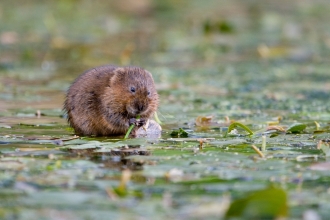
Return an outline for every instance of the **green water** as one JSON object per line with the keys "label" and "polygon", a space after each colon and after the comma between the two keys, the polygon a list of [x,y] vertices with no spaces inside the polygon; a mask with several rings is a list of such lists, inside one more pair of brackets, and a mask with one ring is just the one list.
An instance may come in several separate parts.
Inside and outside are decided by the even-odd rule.
{"label": "green water", "polygon": [[[45,1],[4,1],[0,3],[0,194],[0,219],[223,219],[230,205],[236,201],[261,199],[248,196],[254,191],[268,193],[267,188],[272,185],[282,190],[288,199],[279,200],[286,210],[270,216],[285,216],[289,219],[301,219],[309,214],[325,219],[329,218],[330,167],[326,155],[330,137],[330,108],[329,101],[330,79],[330,13],[330,2],[321,0],[295,1],[246,0],[224,1],[171,0],[161,1]],[[152,72],[160,98],[159,118],[163,123],[162,138],[155,140],[137,139],[123,141],[121,137],[76,137],[68,126],[62,109],[65,93],[71,82],[81,73],[89,68],[110,63],[120,65],[138,65]],[[249,127],[255,133],[249,136],[241,127],[226,136],[230,121],[236,121]],[[117,192],[124,170],[131,170],[124,192]],[[261,158],[251,146],[262,148],[262,134],[266,137],[265,157]],[[302,123],[306,128],[296,133],[284,132],[295,123]],[[200,127],[195,119],[212,115],[211,123]],[[188,132],[188,137],[171,137],[172,131],[181,128]],[[256,206],[252,205],[237,217],[242,219],[254,217],[250,212]],[[323,150],[316,147],[323,140]],[[270,129],[271,124],[282,130]],[[269,191],[270,197],[276,197]]]}

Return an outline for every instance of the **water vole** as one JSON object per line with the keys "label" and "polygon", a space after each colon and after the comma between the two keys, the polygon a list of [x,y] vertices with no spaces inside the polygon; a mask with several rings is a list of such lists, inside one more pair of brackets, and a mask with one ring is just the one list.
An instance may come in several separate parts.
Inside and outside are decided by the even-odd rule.
{"label": "water vole", "polygon": [[138,123],[140,127],[154,114],[158,106],[158,96],[151,73],[139,67],[120,67],[109,65],[94,68],[87,71],[82,74],[76,79],[67,92],[64,108],[68,115],[68,122],[74,129],[77,134],[84,135],[107,136],[125,134],[131,123],[136,123],[135,119],[139,114],[141,119]]}

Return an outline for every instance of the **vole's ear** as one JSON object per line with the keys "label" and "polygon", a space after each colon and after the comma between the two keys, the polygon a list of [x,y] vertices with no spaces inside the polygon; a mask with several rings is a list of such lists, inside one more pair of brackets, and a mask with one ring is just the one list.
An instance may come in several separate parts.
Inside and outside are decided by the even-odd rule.
{"label": "vole's ear", "polygon": [[125,76],[125,72],[126,70],[124,68],[120,67],[118,68],[117,68],[113,71],[113,75],[112,76],[110,79],[110,80],[109,84],[112,85],[116,84],[121,81],[123,81]]}
{"label": "vole's ear", "polygon": [[116,68],[113,72],[117,75],[121,75],[125,73],[126,71],[127,70],[123,67],[120,67]]}

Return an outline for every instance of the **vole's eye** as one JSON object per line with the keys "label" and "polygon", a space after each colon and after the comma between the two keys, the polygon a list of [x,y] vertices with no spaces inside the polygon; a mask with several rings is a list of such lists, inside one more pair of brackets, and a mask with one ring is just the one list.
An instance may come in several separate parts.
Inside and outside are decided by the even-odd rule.
{"label": "vole's eye", "polygon": [[130,91],[133,93],[135,93],[136,90],[135,87],[130,87]]}
{"label": "vole's eye", "polygon": [[147,93],[148,96],[151,94],[149,90]]}

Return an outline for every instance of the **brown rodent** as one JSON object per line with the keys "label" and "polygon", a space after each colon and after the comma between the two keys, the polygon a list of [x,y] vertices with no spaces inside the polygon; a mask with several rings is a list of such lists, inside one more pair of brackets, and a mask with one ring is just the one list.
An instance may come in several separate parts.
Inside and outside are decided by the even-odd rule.
{"label": "brown rodent", "polygon": [[137,115],[140,115],[140,126],[154,114],[158,107],[158,96],[151,73],[139,67],[119,67],[111,65],[107,65],[90,69],[79,76],[70,87],[67,93],[64,108],[68,115],[68,122],[74,129],[77,134],[83,135],[108,136],[126,134],[131,122],[134,122]]}

